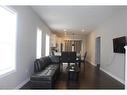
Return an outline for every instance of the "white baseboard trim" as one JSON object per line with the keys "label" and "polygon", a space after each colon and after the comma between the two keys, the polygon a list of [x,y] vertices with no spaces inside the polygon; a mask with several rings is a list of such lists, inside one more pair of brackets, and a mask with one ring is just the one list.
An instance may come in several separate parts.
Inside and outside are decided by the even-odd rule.
{"label": "white baseboard trim", "polygon": [[124,80],[121,79],[112,74],[104,69],[100,67],[100,71],[101,70],[107,74],[115,79],[123,84],[125,84]]}
{"label": "white baseboard trim", "polygon": [[24,85],[31,79],[29,78],[25,80],[16,87],[15,89],[19,89]]}
{"label": "white baseboard trim", "polygon": [[92,62],[91,62],[88,60],[85,61],[91,64],[91,65],[96,66],[96,64]]}
{"label": "white baseboard trim", "polygon": [[[115,76],[109,72],[104,69],[100,67],[100,71],[101,70],[107,74],[115,79],[123,84],[125,84],[124,80],[121,79]],[[87,60],[85,61],[94,66],[96,66],[96,64],[90,62],[90,61]]]}

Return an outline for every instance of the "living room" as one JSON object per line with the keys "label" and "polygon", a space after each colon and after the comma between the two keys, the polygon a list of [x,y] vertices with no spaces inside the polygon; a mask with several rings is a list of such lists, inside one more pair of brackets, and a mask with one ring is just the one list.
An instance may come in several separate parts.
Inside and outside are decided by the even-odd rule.
{"label": "living room", "polygon": [[[15,63],[10,66],[12,66],[11,70],[7,71],[3,75],[1,71],[0,84],[0,89],[19,89],[29,81],[34,72],[34,63],[37,58],[48,56],[51,52],[50,47],[57,47],[57,52],[56,52],[59,56],[59,51],[61,51],[61,44],[66,40],[78,41],[82,41],[80,48],[80,50],[77,49],[81,56],[82,60],[86,51],[87,51],[86,61],[87,64],[91,63],[91,64],[96,66],[96,38],[99,37],[101,38],[101,49],[100,69],[119,82],[124,85],[125,79],[125,54],[113,53],[113,38],[123,37],[127,35],[126,28],[127,20],[126,18],[127,14],[126,9],[127,11],[127,6],[79,6],[81,7],[76,6],[70,7],[72,6],[65,7],[67,6],[61,6],[63,7],[57,6],[8,6],[6,7],[1,7],[1,15],[3,11],[5,16],[7,14],[14,20],[1,16],[1,21],[7,19],[11,23],[5,23],[8,21],[3,21],[0,25],[6,25],[1,28],[3,32],[4,31],[10,29],[17,28],[13,30],[17,33],[15,34],[17,35],[12,35],[16,41],[11,53],[15,54],[13,58],[14,60],[7,58],[8,60],[5,59],[2,52],[1,58],[3,58],[2,63],[6,61],[6,62],[11,61]],[[0,36],[4,39],[2,36],[7,36],[6,33]],[[65,49],[64,43],[63,45],[63,51]],[[54,23],[53,23],[56,18],[58,20]],[[59,15],[58,15],[54,12],[59,12]],[[60,31],[54,31],[55,28]],[[1,52],[3,51],[4,47],[2,47]],[[4,28],[8,25],[8,29]],[[37,43],[39,39],[40,44]],[[42,19],[43,16],[46,19]],[[75,28],[73,31],[73,26]],[[12,56],[11,54],[7,56]],[[12,25],[11,28],[9,26]],[[120,88],[123,89],[125,88]]]}

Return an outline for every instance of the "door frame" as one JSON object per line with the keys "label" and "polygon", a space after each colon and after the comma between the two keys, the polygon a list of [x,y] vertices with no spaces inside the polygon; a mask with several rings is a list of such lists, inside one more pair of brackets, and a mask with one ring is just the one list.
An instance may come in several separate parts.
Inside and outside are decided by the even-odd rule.
{"label": "door frame", "polygon": [[101,56],[101,37],[99,36],[100,37],[96,37],[95,44],[95,62],[96,66],[100,69]]}

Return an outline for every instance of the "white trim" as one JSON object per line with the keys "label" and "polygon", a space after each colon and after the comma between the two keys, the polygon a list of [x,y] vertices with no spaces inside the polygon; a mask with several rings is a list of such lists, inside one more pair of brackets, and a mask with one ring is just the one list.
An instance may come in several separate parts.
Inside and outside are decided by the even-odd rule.
{"label": "white trim", "polygon": [[[124,80],[121,79],[112,74],[104,69],[100,67],[100,71],[101,70],[110,76],[123,84],[125,84]],[[97,65],[87,60],[88,63],[94,66],[95,66]]]}
{"label": "white trim", "polygon": [[127,89],[127,46],[123,47],[125,48],[125,89]]}
{"label": "white trim", "polygon": [[91,64],[91,65],[96,66],[96,64],[88,60],[85,61]]}
{"label": "white trim", "polygon": [[101,70],[110,76],[123,84],[125,84],[124,80],[121,79],[112,74],[104,69],[100,67],[100,71]]}
{"label": "white trim", "polygon": [[30,81],[30,78],[29,78],[25,80],[16,87],[15,89],[19,89],[29,81]]}
{"label": "white trim", "polygon": [[17,70],[12,70],[4,74],[0,75],[0,78],[2,78],[10,75],[11,74],[15,73],[16,71]]}

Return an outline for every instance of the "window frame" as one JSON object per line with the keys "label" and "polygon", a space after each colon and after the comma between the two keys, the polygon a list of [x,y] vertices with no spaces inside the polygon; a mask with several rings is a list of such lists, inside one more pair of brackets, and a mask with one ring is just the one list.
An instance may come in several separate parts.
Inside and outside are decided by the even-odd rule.
{"label": "window frame", "polygon": [[[37,36],[36,36],[36,57],[37,59],[40,58],[42,56],[42,30],[40,28],[37,28],[37,32],[36,33],[37,33]],[[38,54],[39,52],[40,51],[40,54]],[[39,48],[38,46],[40,46]],[[41,35],[38,35],[41,34]],[[40,50],[37,50],[40,49]],[[39,32],[41,32],[39,33]],[[40,37],[38,38],[38,37]],[[39,39],[40,38],[40,39]]]}
{"label": "window frame", "polygon": [[[11,59],[14,61],[11,61],[15,63],[11,63],[14,65],[8,69],[6,67],[6,69],[2,71],[4,72],[0,74],[0,78],[4,77],[13,73],[16,72],[17,68],[16,69],[17,65],[16,62],[17,64],[17,21],[18,15],[17,11],[10,7],[4,6],[0,6],[0,8],[2,8],[6,11],[12,14],[14,14],[15,18],[15,23],[14,21],[15,25],[15,28],[13,33],[14,33],[13,37],[14,35],[14,39],[11,41],[13,42],[12,45],[14,51],[13,56],[14,54],[13,58],[15,59]],[[1,71],[0,70],[0,72],[1,72]]]}
{"label": "window frame", "polygon": [[[45,38],[46,36],[45,43],[46,43],[45,46],[45,56],[49,56],[50,54],[50,36],[47,32],[46,34]],[[48,43],[47,44],[47,39],[48,39]],[[47,50],[48,47],[48,52]],[[47,47],[47,45],[48,45],[48,46]],[[48,38],[47,38],[47,37],[48,37]]]}

